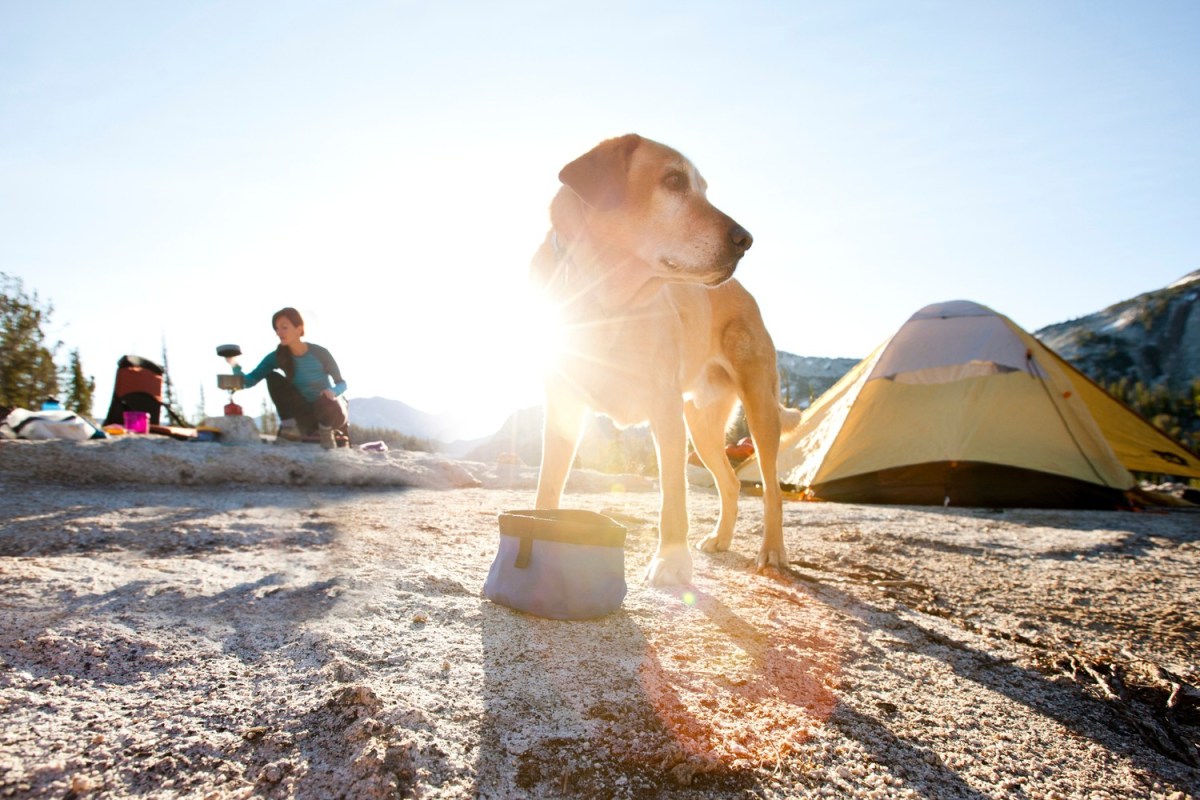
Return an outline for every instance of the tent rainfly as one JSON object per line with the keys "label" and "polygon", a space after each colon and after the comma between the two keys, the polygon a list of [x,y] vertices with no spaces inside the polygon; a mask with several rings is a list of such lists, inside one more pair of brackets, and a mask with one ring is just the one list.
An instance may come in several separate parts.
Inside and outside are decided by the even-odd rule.
{"label": "tent rainfly", "polygon": [[[933,304],[918,311],[886,342],[856,366],[805,411],[798,426],[783,437],[779,458],[780,481],[804,488],[816,499],[861,503],[1050,508],[1111,508],[1129,505],[1126,494],[1136,483],[1130,471],[1200,478],[1200,458],[1163,434],[1003,315],[969,300]],[[743,482],[762,480],[756,459],[750,459],[738,469]]]}

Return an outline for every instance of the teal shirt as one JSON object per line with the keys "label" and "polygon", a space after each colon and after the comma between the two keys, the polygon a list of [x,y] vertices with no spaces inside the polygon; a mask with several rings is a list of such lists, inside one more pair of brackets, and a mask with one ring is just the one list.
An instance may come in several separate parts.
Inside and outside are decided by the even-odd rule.
{"label": "teal shirt", "polygon": [[[295,369],[292,382],[300,393],[310,402],[315,402],[323,390],[331,389],[336,396],[342,395],[347,388],[336,363],[325,348],[309,343],[307,352],[303,355],[294,357]],[[263,380],[271,372],[279,369],[276,352],[272,350],[250,373],[244,373],[239,365],[234,365],[233,370],[235,374],[243,375],[245,387],[249,388]]]}

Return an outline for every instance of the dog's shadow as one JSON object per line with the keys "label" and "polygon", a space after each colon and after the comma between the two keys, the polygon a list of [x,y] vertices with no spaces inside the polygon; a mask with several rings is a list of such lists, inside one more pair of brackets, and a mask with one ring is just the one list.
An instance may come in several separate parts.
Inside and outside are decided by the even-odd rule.
{"label": "dog's shadow", "polygon": [[[535,618],[485,601],[481,605],[483,646],[485,711],[476,774],[479,797],[660,795],[682,788],[670,769],[687,760],[670,725],[646,686],[645,675],[660,672],[653,649],[631,613],[623,609],[598,620],[562,621]],[[750,773],[707,771],[693,780],[693,787],[740,796],[757,782]],[[584,635],[563,636],[567,629],[586,630]]]}
{"label": "dog's shadow", "polygon": [[[567,622],[534,618],[485,601],[481,602],[484,673],[484,715],[476,771],[476,793],[482,797],[551,796],[747,796],[782,778],[798,791],[819,787],[820,773],[808,774],[793,756],[811,730],[844,713],[828,687],[837,661],[816,654],[837,651],[818,635],[773,629],[751,622],[713,594],[692,587],[660,593],[664,604],[692,617],[682,638],[671,635],[657,611],[652,620],[635,604],[599,620]],[[925,777],[914,788],[969,798],[982,797],[944,765],[927,765]],[[924,752],[891,736],[892,754],[924,763]]]}

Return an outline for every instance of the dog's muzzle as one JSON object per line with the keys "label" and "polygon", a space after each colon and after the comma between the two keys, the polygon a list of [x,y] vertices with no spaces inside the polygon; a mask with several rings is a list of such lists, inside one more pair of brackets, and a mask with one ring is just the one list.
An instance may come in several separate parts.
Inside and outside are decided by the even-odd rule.
{"label": "dog's muzzle", "polygon": [[715,277],[704,283],[705,286],[712,288],[720,285],[729,280],[735,273],[738,262],[735,260],[726,268],[720,271]]}
{"label": "dog's muzzle", "polygon": [[735,222],[731,221],[732,225],[729,231],[729,238],[733,246],[741,253],[747,251],[753,245],[753,238],[750,232]]}

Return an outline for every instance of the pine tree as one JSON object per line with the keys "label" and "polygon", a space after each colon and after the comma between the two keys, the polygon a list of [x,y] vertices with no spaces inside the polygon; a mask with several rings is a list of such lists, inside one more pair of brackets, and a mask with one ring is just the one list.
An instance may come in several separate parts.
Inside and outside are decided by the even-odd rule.
{"label": "pine tree", "polygon": [[199,390],[199,400],[196,412],[195,413],[195,425],[202,425],[207,417],[205,390],[202,383]]}
{"label": "pine tree", "polygon": [[0,272],[0,405],[39,409],[41,401],[58,394],[58,372],[54,360],[54,352],[59,345],[46,346],[42,325],[49,322],[53,307],[42,305],[36,293],[26,294],[21,280]]}
{"label": "pine tree", "polygon": [[66,371],[66,396],[65,407],[87,417],[91,417],[95,382],[92,376],[85,376],[82,367],[78,348],[71,351],[69,365]]}
{"label": "pine tree", "polygon": [[167,408],[172,409],[176,408],[176,398],[168,362],[168,356],[165,335],[162,339],[162,366],[164,374],[164,389],[163,396],[164,404]]}
{"label": "pine tree", "polygon": [[262,433],[274,435],[278,433],[278,423],[273,405],[264,397],[262,405],[262,409],[260,419],[260,429]]}

